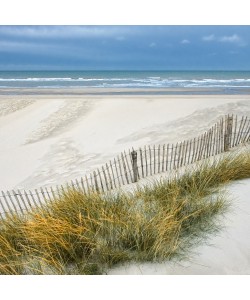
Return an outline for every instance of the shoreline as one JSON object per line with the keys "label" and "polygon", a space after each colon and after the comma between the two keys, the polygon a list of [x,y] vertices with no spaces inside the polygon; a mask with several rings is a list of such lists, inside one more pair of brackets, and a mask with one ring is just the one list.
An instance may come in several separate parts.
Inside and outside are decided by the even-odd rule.
{"label": "shoreline", "polygon": [[98,88],[86,87],[82,88],[76,87],[59,87],[57,88],[0,88],[0,96],[7,96],[22,95],[20,96],[37,95],[41,96],[44,95],[64,95],[75,96],[73,95],[85,96],[83,95],[92,96],[90,95],[97,96],[133,95],[138,96],[143,95],[143,96],[152,95],[162,96],[169,95],[250,95],[250,88],[243,87],[234,88],[236,87],[224,88],[160,88]]}

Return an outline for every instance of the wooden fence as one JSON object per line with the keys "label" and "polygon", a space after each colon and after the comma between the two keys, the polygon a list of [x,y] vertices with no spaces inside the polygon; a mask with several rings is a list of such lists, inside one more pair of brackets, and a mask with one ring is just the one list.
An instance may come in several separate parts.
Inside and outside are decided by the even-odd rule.
{"label": "wooden fence", "polygon": [[63,192],[69,188],[80,190],[85,193],[90,193],[91,191],[104,192],[112,190],[124,185],[137,182],[142,178],[156,174],[177,169],[183,166],[191,164],[205,158],[211,157],[227,151],[231,148],[250,141],[250,120],[247,116],[239,118],[236,116],[228,115],[223,117],[213,126],[203,134],[198,137],[175,144],[170,144],[155,146],[146,146],[136,150],[132,149],[126,152],[125,151],[98,169],[82,178],[73,180],[65,185],[47,188],[47,187],[36,189],[32,191],[22,190],[15,190],[4,192],[2,191],[0,195],[0,215],[2,219],[7,214],[16,214],[23,213],[48,203],[59,197]]}

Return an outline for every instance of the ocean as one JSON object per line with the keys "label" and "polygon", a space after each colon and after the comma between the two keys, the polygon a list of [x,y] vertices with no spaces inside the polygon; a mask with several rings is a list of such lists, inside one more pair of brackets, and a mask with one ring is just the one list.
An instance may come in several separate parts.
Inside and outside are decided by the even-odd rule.
{"label": "ocean", "polygon": [[162,89],[170,88],[179,89],[183,88],[192,90],[194,94],[196,90],[203,89],[205,93],[213,93],[213,91],[223,94],[240,94],[244,93],[248,94],[250,90],[250,71],[0,71],[0,88],[2,92],[5,89],[18,89],[22,88],[35,89],[35,88],[44,89],[55,88],[53,89],[74,88],[124,88],[129,91],[133,88],[142,88],[146,91],[151,88],[158,89],[160,93]]}

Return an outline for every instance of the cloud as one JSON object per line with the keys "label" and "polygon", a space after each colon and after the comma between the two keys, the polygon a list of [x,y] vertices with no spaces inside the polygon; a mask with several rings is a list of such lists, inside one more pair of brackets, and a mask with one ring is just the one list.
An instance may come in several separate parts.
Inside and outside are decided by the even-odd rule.
{"label": "cloud", "polygon": [[236,34],[234,34],[230,36],[224,36],[219,39],[221,43],[222,42],[237,43],[241,42],[241,38]]}
{"label": "cloud", "polygon": [[216,41],[217,42],[233,44],[240,46],[245,46],[247,45],[243,39],[238,35],[237,34],[227,35],[219,37],[217,37],[213,34],[210,35],[201,37],[203,38],[201,39],[206,42]]}
{"label": "cloud", "polygon": [[215,40],[215,35],[214,34],[210,34],[212,35],[204,36],[203,35],[202,40],[205,41],[211,41]]}
{"label": "cloud", "polygon": [[183,39],[181,42],[181,44],[190,44],[190,41],[186,39]]}

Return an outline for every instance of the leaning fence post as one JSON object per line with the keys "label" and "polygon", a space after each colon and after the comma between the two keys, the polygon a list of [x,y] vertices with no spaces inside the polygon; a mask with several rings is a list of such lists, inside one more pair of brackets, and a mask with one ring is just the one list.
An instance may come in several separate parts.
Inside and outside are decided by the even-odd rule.
{"label": "leaning fence post", "polygon": [[137,182],[138,180],[138,173],[137,158],[137,153],[134,149],[131,153],[132,161],[132,165],[134,178],[134,182]]}
{"label": "leaning fence post", "polygon": [[231,145],[232,132],[233,118],[229,116],[228,115],[225,129],[224,144],[224,151],[229,151],[229,149]]}

